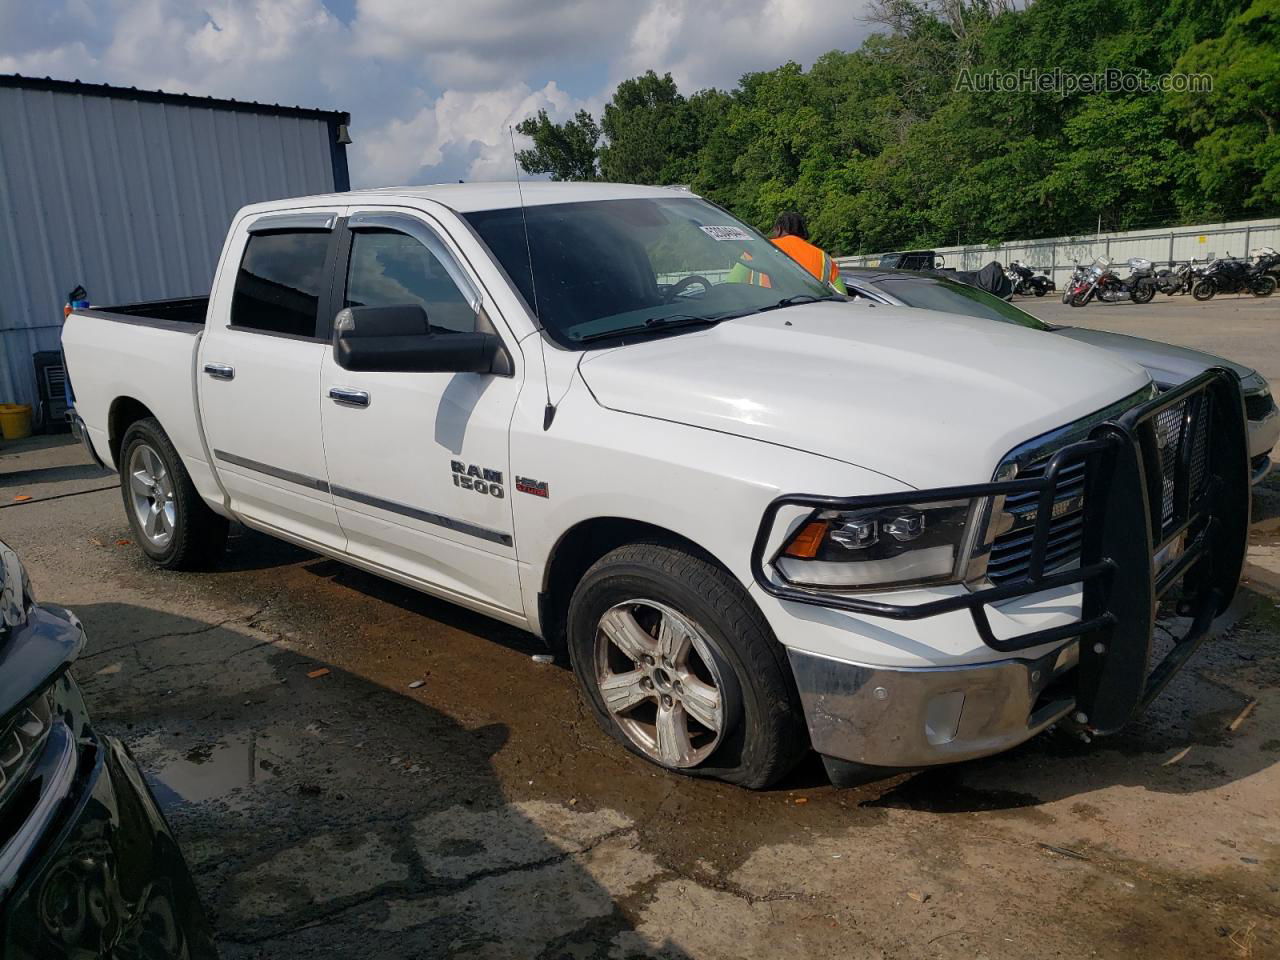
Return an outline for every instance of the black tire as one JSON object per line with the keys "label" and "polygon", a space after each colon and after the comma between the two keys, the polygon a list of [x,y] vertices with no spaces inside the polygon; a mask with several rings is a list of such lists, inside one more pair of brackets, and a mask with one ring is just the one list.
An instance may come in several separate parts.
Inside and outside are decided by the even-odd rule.
{"label": "black tire", "polygon": [[1277,284],[1275,278],[1268,276],[1260,276],[1253,279],[1250,284],[1250,292],[1256,297],[1268,297],[1275,291]]}
{"label": "black tire", "polygon": [[[121,492],[126,514],[138,545],[155,564],[166,569],[184,570],[205,569],[215,564],[224,551],[229,526],[228,520],[209,509],[197,492],[174,446],[156,419],[148,417],[134,422],[126,431],[121,445],[119,459]],[[144,529],[135,509],[130,465],[138,448],[148,446],[163,463],[171,491],[174,516],[170,535],[165,543],[158,545]]]}
{"label": "black tire", "polygon": [[1150,302],[1154,297],[1155,293],[1155,289],[1154,285],[1143,284],[1138,286],[1133,290],[1131,295],[1132,301],[1136,304],[1145,304]]}
{"label": "black tire", "polygon": [[1086,305],[1092,297],[1092,292],[1085,294],[1074,294],[1070,296],[1069,302],[1072,307],[1080,308]]}
{"label": "black tire", "polygon": [[1045,296],[1047,290],[1042,286],[1035,286],[1033,289],[1034,296],[1038,298]]}
{"label": "black tire", "polygon": [[[625,545],[610,552],[588,570],[572,593],[567,620],[567,638],[571,663],[586,698],[602,728],[635,754],[677,773],[722,780],[753,789],[766,788],[788,773],[807,751],[808,743],[802,708],[785,653],[761,613],[738,582],[713,563],[677,547],[651,542]],[[596,674],[596,635],[603,614],[630,600],[651,600],[665,605],[698,626],[717,663],[722,683],[723,724],[719,744],[698,766],[671,766],[644,752],[621,727],[617,718],[606,707]]]}
{"label": "black tire", "polygon": [[1217,291],[1216,284],[1210,280],[1201,280],[1196,283],[1191,291],[1192,295],[1195,300],[1203,302],[1212,299]]}

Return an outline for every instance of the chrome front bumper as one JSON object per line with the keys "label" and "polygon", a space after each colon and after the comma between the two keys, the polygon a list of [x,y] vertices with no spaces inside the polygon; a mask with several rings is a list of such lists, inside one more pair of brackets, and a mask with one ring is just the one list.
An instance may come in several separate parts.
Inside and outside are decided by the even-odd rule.
{"label": "chrome front bumper", "polygon": [[1070,712],[1075,705],[1074,686],[1067,677],[1079,663],[1078,641],[1072,641],[1036,660],[1011,659],[954,667],[904,668],[867,666],[790,649],[789,654],[815,751],[826,756],[868,765],[901,768],[954,762],[994,754],[1027,740]]}

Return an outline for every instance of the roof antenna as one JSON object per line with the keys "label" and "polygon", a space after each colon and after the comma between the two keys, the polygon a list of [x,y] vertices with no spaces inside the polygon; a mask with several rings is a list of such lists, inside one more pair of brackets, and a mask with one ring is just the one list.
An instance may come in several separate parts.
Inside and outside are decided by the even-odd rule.
{"label": "roof antenna", "polygon": [[531,244],[528,228],[526,211],[523,195],[519,161],[514,139],[513,125],[509,125],[508,129],[512,148],[516,182],[521,209],[522,220],[530,277],[531,292],[533,300],[532,307],[537,324],[544,374],[544,386],[546,398],[543,425],[544,432],[549,430],[557,410],[550,399],[549,382],[545,352],[545,328],[542,323],[538,305],[535,274],[532,259]]}

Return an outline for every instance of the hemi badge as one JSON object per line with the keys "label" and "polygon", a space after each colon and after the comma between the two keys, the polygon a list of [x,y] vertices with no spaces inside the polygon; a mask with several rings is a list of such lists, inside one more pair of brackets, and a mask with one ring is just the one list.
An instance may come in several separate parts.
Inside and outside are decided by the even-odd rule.
{"label": "hemi badge", "polygon": [[521,476],[517,475],[515,478],[515,483],[517,491],[543,498],[549,498],[549,486],[547,482]]}

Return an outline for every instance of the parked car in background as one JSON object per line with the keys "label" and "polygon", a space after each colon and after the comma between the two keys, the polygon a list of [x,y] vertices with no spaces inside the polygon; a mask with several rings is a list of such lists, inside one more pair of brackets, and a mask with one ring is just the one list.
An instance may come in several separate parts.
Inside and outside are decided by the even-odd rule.
{"label": "parked car in background", "polygon": [[94,731],[69,668],[84,646],[85,636],[78,619],[66,609],[36,604],[27,574],[15,552],[0,541],[0,956],[8,960],[217,960],[212,937],[184,859],[134,760],[120,741]]}
{"label": "parked car in background", "polygon": [[886,254],[879,259],[879,267],[883,269],[919,270],[931,270],[943,268],[945,258],[931,250],[918,251],[898,252]]}
{"label": "parked car in background", "polygon": [[1240,378],[1248,424],[1251,479],[1256,484],[1266,477],[1272,465],[1272,452],[1280,438],[1280,415],[1267,380],[1258,372],[1242,364],[1204,352],[1129,335],[1047,323],[1008,302],[969,285],[934,276],[866,268],[843,268],[841,274],[851,294],[882,304],[904,305],[990,319],[1052,333],[1120,354],[1144,367],[1163,391],[1218,365],[1232,369]]}

